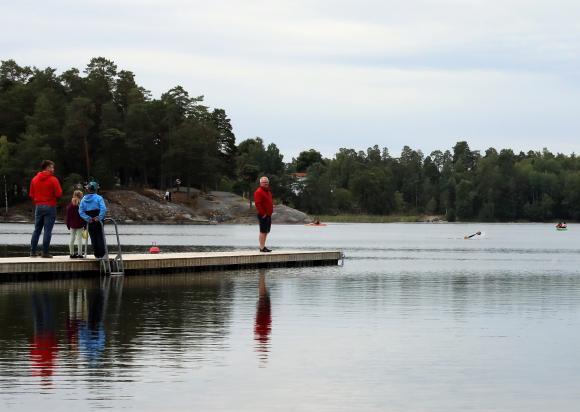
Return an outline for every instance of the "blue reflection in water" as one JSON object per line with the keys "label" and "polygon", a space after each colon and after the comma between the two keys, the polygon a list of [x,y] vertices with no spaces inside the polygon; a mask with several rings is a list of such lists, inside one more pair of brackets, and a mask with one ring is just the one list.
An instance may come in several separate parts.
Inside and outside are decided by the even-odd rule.
{"label": "blue reflection in water", "polygon": [[[86,318],[82,318],[78,320],[78,339],[80,351],[86,358],[90,367],[98,367],[103,352],[105,348],[106,336],[104,328],[104,321],[106,304],[105,300],[108,295],[108,290],[99,289],[90,292],[88,296],[88,309]],[[84,294],[79,295],[84,297]]]}

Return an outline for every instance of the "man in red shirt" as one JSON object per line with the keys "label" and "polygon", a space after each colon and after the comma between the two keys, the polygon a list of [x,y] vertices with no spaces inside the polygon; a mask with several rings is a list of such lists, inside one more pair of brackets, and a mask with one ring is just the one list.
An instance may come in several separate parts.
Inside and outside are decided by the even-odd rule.
{"label": "man in red shirt", "polygon": [[30,186],[29,195],[35,205],[35,227],[32,235],[30,257],[37,257],[37,247],[41,232],[44,228],[42,257],[49,258],[53,257],[49,252],[52,231],[56,218],[56,211],[57,199],[62,196],[62,190],[58,180],[54,175],[54,162],[49,160],[44,160],[41,164],[41,170],[32,180]]}
{"label": "man in red shirt", "polygon": [[260,185],[254,194],[254,200],[257,212],[257,219],[258,217],[260,231],[259,236],[259,244],[260,252],[271,252],[271,249],[266,248],[265,244],[267,236],[271,228],[271,218],[273,211],[273,205],[272,194],[269,188],[269,179],[264,176],[260,178]]}

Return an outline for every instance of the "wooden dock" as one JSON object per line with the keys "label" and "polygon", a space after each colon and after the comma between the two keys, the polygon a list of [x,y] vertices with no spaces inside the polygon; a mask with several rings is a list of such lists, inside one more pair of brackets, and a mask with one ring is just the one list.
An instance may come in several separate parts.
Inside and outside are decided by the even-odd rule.
{"label": "wooden dock", "polygon": [[[268,253],[253,251],[186,253],[134,254],[127,254],[123,256],[124,265],[126,274],[172,273],[179,272],[191,272],[211,270],[225,270],[251,268],[336,265],[342,257],[341,251],[332,251],[281,250]],[[68,277],[82,277],[99,275],[100,264],[97,259],[90,257],[83,259],[71,259],[67,256],[56,256],[52,259],[24,257],[0,258],[0,282],[6,281],[44,279]]]}

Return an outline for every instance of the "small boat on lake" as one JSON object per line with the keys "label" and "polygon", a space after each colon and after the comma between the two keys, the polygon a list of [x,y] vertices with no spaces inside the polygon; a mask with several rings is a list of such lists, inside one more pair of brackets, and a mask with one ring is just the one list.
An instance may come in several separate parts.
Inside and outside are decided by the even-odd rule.
{"label": "small boat on lake", "polygon": [[321,221],[317,218],[312,222],[304,225],[307,226],[327,226],[326,224],[319,222]]}
{"label": "small boat on lake", "polygon": [[565,231],[567,230],[567,226],[566,222],[560,222],[556,225],[556,229],[559,231]]}

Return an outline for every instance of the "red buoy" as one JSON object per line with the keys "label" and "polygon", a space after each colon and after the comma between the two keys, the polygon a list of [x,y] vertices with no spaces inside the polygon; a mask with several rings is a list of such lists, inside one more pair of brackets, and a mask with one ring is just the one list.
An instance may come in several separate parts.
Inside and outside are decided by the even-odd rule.
{"label": "red buoy", "polygon": [[151,254],[155,254],[160,253],[160,249],[154,242],[153,244],[150,248],[149,251]]}

